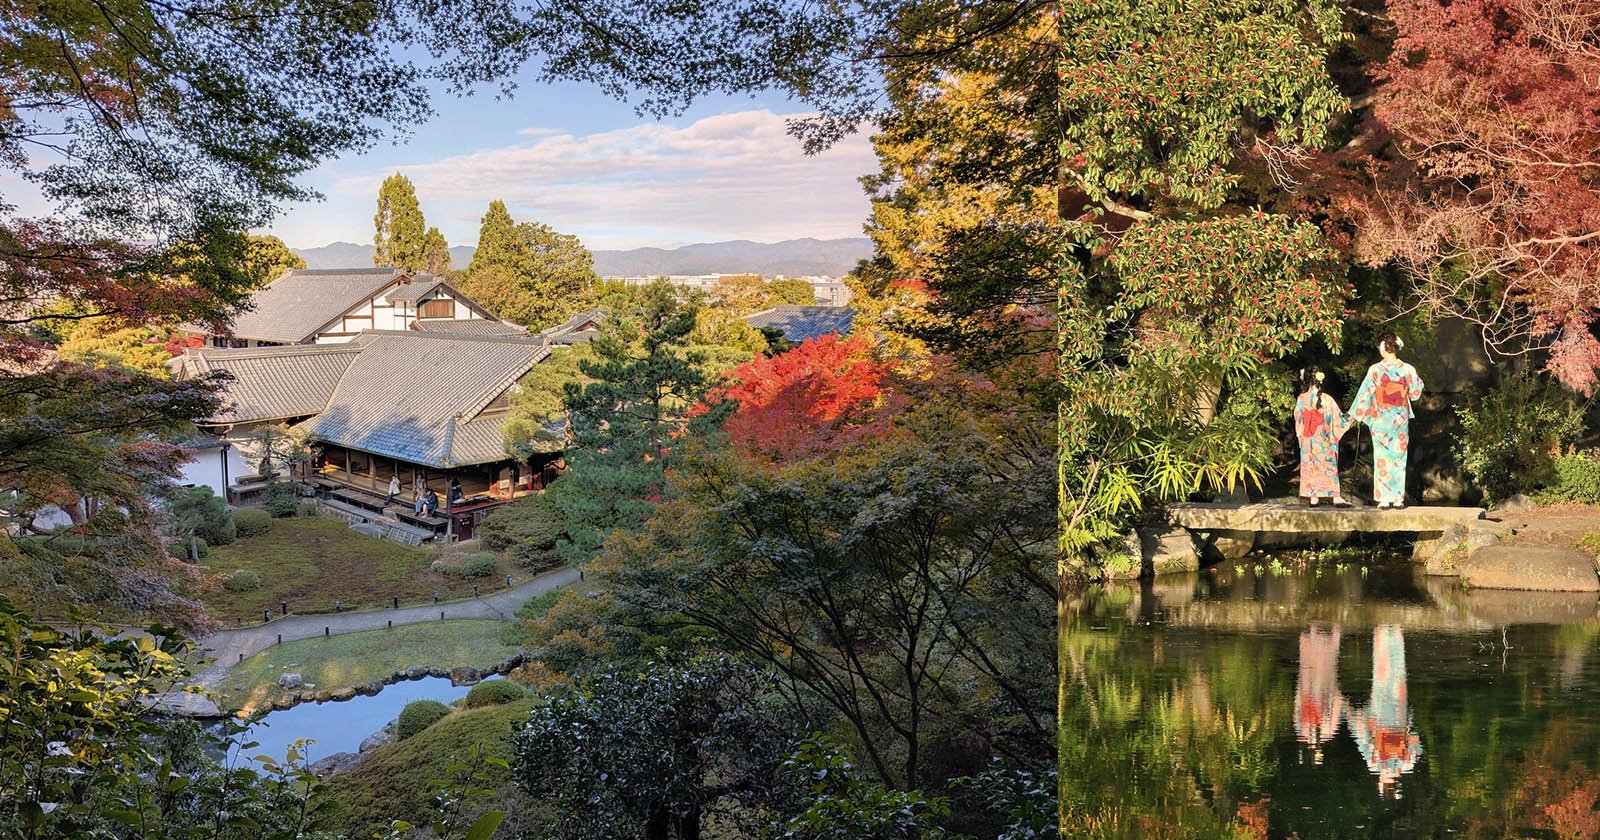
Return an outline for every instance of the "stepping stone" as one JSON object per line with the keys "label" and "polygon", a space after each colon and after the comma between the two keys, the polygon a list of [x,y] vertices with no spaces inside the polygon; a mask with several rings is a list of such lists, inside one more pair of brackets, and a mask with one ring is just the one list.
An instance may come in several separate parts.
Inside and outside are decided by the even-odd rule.
{"label": "stepping stone", "polygon": [[1576,592],[1600,592],[1600,577],[1596,573],[1595,561],[1584,552],[1566,548],[1507,545],[1491,545],[1474,553],[1460,564],[1460,573],[1462,581],[1474,588]]}

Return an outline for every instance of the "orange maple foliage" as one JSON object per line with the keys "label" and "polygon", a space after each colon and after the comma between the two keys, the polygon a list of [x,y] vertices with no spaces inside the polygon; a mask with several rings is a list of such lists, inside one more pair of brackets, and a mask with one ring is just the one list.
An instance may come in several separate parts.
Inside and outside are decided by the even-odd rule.
{"label": "orange maple foliage", "polygon": [[828,335],[806,341],[784,353],[751,361],[730,372],[731,384],[715,389],[706,401],[711,404],[731,399],[739,404],[724,426],[734,446],[747,456],[774,462],[793,462],[837,452],[869,435],[876,435],[906,401],[889,385],[890,367],[873,359],[865,339]]}

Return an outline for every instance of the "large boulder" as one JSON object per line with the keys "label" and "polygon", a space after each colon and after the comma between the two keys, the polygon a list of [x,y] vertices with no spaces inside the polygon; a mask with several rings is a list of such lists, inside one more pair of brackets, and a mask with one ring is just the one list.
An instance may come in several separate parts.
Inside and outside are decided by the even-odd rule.
{"label": "large boulder", "polygon": [[1583,552],[1567,548],[1499,544],[1484,548],[1467,557],[1459,566],[1462,581],[1475,588],[1574,592],[1600,592],[1600,579],[1597,575],[1593,559]]}
{"label": "large boulder", "polygon": [[1220,561],[1241,559],[1249,554],[1255,547],[1257,540],[1257,532],[1251,531],[1217,530],[1206,534],[1201,550],[1203,557],[1208,560]]}
{"label": "large boulder", "polygon": [[282,673],[278,679],[278,684],[280,688],[289,689],[299,689],[303,684],[303,676],[299,673]]}
{"label": "large boulder", "polygon": [[364,758],[361,754],[352,752],[338,752],[310,764],[308,769],[320,777],[324,777],[353,769],[361,764]]}
{"label": "large boulder", "polygon": [[1463,523],[1455,523],[1443,532],[1433,536],[1420,535],[1413,547],[1413,560],[1424,563],[1426,573],[1430,575],[1454,575],[1458,573],[1458,561],[1464,558],[1466,542],[1468,538],[1468,529]]}
{"label": "large boulder", "polygon": [[1493,506],[1491,512],[1496,515],[1516,514],[1526,512],[1538,506],[1528,495],[1518,493]]}
{"label": "large boulder", "polygon": [[449,670],[449,678],[452,684],[457,686],[474,684],[479,681],[481,677],[477,669],[471,666],[458,666]]}

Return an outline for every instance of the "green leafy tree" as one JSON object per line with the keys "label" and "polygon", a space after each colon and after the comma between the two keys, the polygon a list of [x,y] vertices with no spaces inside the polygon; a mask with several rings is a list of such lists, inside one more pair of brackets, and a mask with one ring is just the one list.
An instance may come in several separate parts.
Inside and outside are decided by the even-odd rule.
{"label": "green leafy tree", "polygon": [[544,835],[557,838],[638,837],[648,840],[691,840],[701,836],[701,825],[712,818],[740,819],[741,813],[773,796],[789,737],[778,715],[761,701],[771,687],[771,679],[727,659],[705,658],[680,664],[647,663],[641,667],[612,670],[555,692],[538,705],[512,736],[514,773],[518,784],[534,798],[554,802],[561,817]]}
{"label": "green leafy tree", "polygon": [[374,218],[375,229],[373,262],[376,267],[392,266],[408,273],[418,273],[426,270],[429,244],[424,220],[412,181],[402,174],[397,173],[386,178],[380,188],[377,201],[377,212]]}
{"label": "green leafy tree", "polygon": [[423,239],[421,265],[424,272],[435,275],[442,276],[451,269],[451,261],[448,242],[436,227],[429,227],[425,233]]}
{"label": "green leafy tree", "polygon": [[249,235],[245,251],[243,269],[257,287],[267,284],[289,270],[304,269],[308,266],[304,259],[290,250],[278,237],[269,235]]}
{"label": "green leafy tree", "polygon": [[483,218],[477,248],[465,281],[465,292],[501,317],[536,330],[555,325],[588,304],[591,288],[597,281],[592,256],[576,236],[557,232],[547,225],[530,221],[514,225],[502,201],[494,201]]}
{"label": "green leafy tree", "polygon": [[796,278],[781,278],[767,282],[768,294],[767,306],[790,305],[812,306],[817,304],[815,291],[810,282]]}

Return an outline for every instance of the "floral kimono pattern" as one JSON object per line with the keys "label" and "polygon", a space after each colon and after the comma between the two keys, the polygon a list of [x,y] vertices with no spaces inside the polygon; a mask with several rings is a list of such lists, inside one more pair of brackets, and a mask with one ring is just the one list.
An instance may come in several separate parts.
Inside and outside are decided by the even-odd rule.
{"label": "floral kimono pattern", "polygon": [[1324,398],[1320,391],[1316,395],[1302,394],[1297,401],[1294,415],[1300,454],[1300,495],[1304,497],[1332,497],[1340,495],[1338,467],[1338,443],[1349,427],[1350,422],[1332,399]]}
{"label": "floral kimono pattern", "polygon": [[1414,731],[1407,701],[1407,680],[1403,633],[1398,625],[1381,625],[1373,631],[1373,674],[1369,702],[1365,708],[1351,712],[1349,722],[1358,747],[1370,770],[1379,776],[1379,791],[1386,791],[1396,783],[1401,775],[1413,770],[1421,754],[1420,738]]}
{"label": "floral kimono pattern", "polygon": [[1404,362],[1380,362],[1370,367],[1352,405],[1350,414],[1368,426],[1374,446],[1374,499],[1381,504],[1403,504],[1405,499],[1406,467],[1409,444],[1409,420],[1413,415],[1411,402],[1421,396],[1423,384],[1414,367]]}
{"label": "floral kimono pattern", "polygon": [[1299,635],[1299,673],[1297,678],[1294,723],[1297,740],[1316,748],[1333,738],[1345,713],[1345,698],[1340,690],[1338,664],[1341,633],[1336,625],[1330,630],[1311,628]]}

